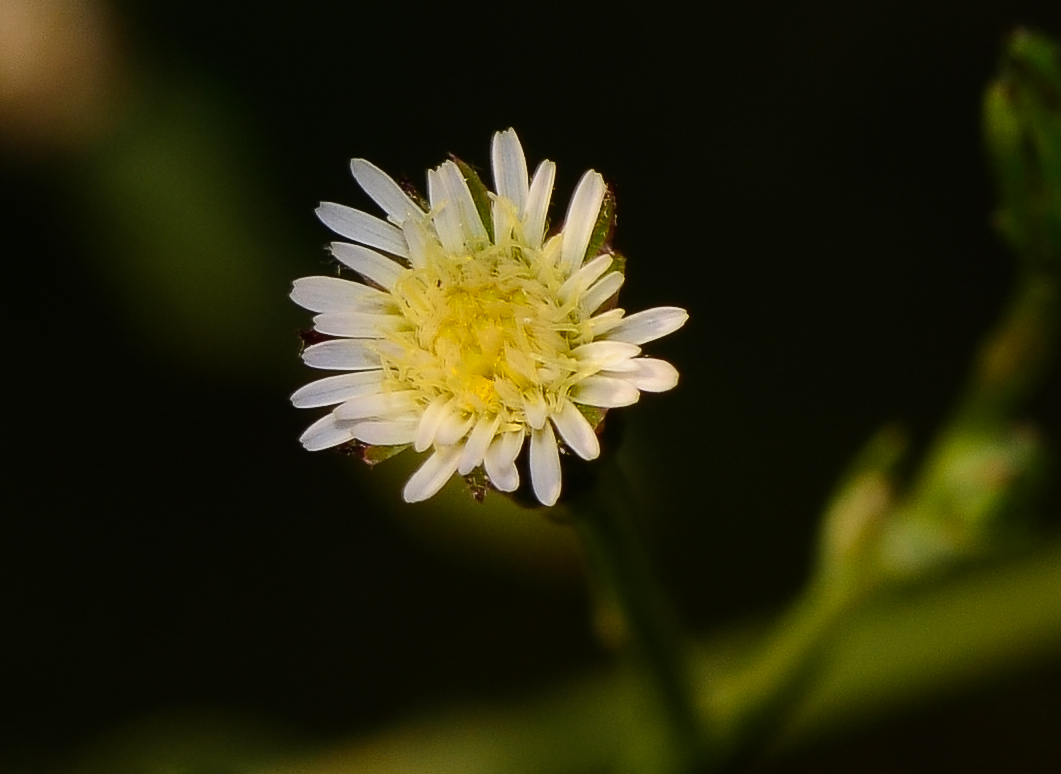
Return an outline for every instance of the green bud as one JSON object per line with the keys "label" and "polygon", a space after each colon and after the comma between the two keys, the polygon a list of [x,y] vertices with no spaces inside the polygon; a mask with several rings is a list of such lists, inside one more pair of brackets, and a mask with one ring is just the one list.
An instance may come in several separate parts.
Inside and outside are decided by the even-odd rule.
{"label": "green bud", "polygon": [[1021,525],[1013,517],[1030,512],[1029,506],[1042,489],[1045,455],[1040,437],[1031,426],[1015,426],[993,432],[984,431],[952,436],[928,464],[925,478],[890,522],[881,542],[881,561],[890,574],[917,575],[948,566],[957,560],[991,553],[1013,542]]}
{"label": "green bud", "polygon": [[1061,56],[1057,45],[1046,37],[1020,30],[1012,36],[1006,49],[999,77],[988,86],[984,101],[984,133],[986,145],[993,164],[1000,194],[1000,205],[997,221],[1001,233],[1026,263],[1026,268],[1061,275]]}
{"label": "green bud", "polygon": [[858,455],[830,499],[822,524],[818,548],[818,569],[821,574],[834,580],[863,572],[868,569],[865,559],[868,552],[878,539],[887,519],[895,497],[894,473],[906,450],[907,440],[905,433],[898,427],[887,426],[875,434]]}
{"label": "green bud", "polygon": [[974,532],[984,532],[1011,513],[1016,502],[1024,502],[1028,488],[1039,478],[1033,474],[1040,468],[1042,445],[1038,435],[1030,426],[1021,426],[981,437],[957,437],[946,448],[937,462],[937,476],[932,492],[935,506],[946,516],[966,524]]}

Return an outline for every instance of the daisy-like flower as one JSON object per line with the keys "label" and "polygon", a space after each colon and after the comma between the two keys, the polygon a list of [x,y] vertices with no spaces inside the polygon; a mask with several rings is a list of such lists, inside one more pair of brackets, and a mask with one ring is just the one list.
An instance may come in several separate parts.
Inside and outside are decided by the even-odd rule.
{"label": "daisy-like flower", "polygon": [[641,345],[681,328],[688,316],[682,308],[660,307],[627,316],[613,302],[624,280],[621,259],[603,247],[612,216],[608,190],[600,174],[588,170],[576,186],[562,230],[546,237],[547,215],[555,174],[555,163],[543,160],[532,177],[514,130],[495,133],[491,149],[495,192],[489,192],[470,168],[451,160],[427,172],[428,202],[421,204],[379,168],[361,158],[351,161],[353,177],[386,214],[385,220],[339,204],[323,203],[316,212],[322,223],[350,242],[332,242],[331,255],[365,279],[364,284],[324,275],[296,280],[292,300],[314,313],[314,329],[328,339],[305,348],[302,357],[310,367],[343,372],[305,385],[290,398],[297,408],[335,407],[300,436],[306,449],[319,450],[354,441],[373,446],[407,446],[432,453],[404,486],[404,500],[415,503],[433,496],[456,472],[464,476],[481,467],[493,488],[509,493],[521,485],[516,461],[528,439],[531,486],[539,502],[553,506],[561,493],[560,441],[584,460],[595,459],[601,453],[595,427],[606,409],[634,404],[642,391],[666,391],[677,385],[678,373],[668,362],[641,356]]}

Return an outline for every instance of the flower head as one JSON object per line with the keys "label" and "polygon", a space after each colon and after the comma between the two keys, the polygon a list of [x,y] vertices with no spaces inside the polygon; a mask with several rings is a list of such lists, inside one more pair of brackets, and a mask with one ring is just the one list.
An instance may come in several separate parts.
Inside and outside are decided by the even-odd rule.
{"label": "flower head", "polygon": [[516,461],[528,438],[531,485],[540,503],[554,505],[561,491],[560,441],[584,460],[594,459],[601,453],[595,427],[604,409],[633,404],[642,391],[665,391],[677,384],[678,372],[668,362],[642,357],[640,345],[679,329],[688,317],[683,309],[663,306],[627,316],[612,303],[623,281],[620,258],[603,247],[611,212],[608,190],[600,174],[588,170],[577,184],[562,230],[547,237],[547,214],[555,173],[553,161],[542,161],[531,178],[517,134],[510,129],[493,136],[492,163],[496,192],[489,192],[470,168],[451,160],[428,172],[428,201],[422,205],[380,169],[360,158],[351,162],[353,177],[386,214],[386,220],[334,203],[322,203],[316,213],[323,223],[350,242],[332,242],[331,254],[366,280],[365,284],[332,277],[309,277],[295,281],[292,300],[315,313],[315,331],[329,338],[304,349],[307,366],[344,373],[313,381],[290,398],[297,408],[335,407],[300,436],[306,449],[318,450],[354,441],[373,446],[406,446],[432,453],[406,484],[403,497],[412,503],[432,497],[456,472],[465,475],[480,467],[495,489],[514,492],[520,484]]}

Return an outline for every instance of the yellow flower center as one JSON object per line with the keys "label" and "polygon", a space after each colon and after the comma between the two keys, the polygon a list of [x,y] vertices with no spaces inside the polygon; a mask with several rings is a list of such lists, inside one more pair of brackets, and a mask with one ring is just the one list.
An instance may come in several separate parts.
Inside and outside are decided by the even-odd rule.
{"label": "yellow flower center", "polygon": [[508,430],[526,424],[524,405],[528,402],[555,407],[576,379],[580,367],[570,350],[589,339],[576,302],[561,306],[557,293],[564,278],[556,267],[558,242],[552,241],[538,251],[509,238],[498,244],[487,244],[473,253],[453,255],[438,249],[429,255],[426,267],[406,269],[391,292],[411,325],[410,329],[390,334],[383,362],[393,389],[420,391],[425,406],[440,396],[457,399],[453,407],[464,416],[499,416]]}

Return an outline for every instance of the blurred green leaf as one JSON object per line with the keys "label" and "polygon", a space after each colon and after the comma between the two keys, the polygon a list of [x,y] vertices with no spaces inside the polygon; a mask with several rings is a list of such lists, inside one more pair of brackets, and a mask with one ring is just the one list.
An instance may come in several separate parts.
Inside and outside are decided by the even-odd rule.
{"label": "blurred green leaf", "polygon": [[238,371],[274,361],[296,326],[296,311],[286,300],[285,257],[294,254],[291,240],[246,147],[254,143],[228,107],[199,83],[156,75],[146,78],[131,98],[123,126],[72,169],[68,182],[74,213],[83,232],[88,256],[95,256],[101,276],[128,318],[130,331],[142,337],[148,353],[160,359],[222,371]]}
{"label": "blurred green leaf", "polygon": [[985,136],[1000,190],[998,221],[1001,231],[1029,268],[1061,276],[1061,57],[1056,43],[1044,36],[1022,30],[1013,35],[1005,52],[999,78],[988,87],[984,105]]}

